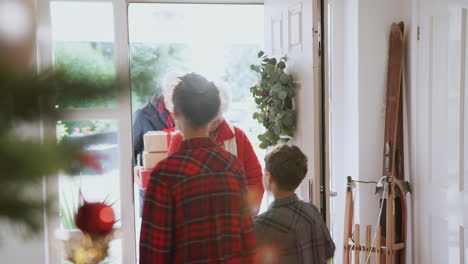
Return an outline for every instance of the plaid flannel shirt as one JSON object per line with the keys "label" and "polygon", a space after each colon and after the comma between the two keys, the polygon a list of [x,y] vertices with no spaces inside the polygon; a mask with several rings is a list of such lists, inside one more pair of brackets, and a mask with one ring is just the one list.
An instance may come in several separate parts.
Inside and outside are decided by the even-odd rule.
{"label": "plaid flannel shirt", "polygon": [[282,199],[275,200],[266,212],[254,218],[254,227],[257,239],[257,263],[261,264],[263,263],[314,264],[323,264],[334,255],[335,246],[331,238],[328,230],[318,210],[314,205],[305,202],[299,201],[296,194]]}
{"label": "plaid flannel shirt", "polygon": [[247,190],[242,167],[236,157],[219,147],[210,138],[197,138],[184,141],[178,151],[161,162],[152,173],[150,181],[145,195],[140,240],[140,263],[152,263],[156,264],[171,263],[253,263],[253,257],[255,249],[255,236],[245,195]]}

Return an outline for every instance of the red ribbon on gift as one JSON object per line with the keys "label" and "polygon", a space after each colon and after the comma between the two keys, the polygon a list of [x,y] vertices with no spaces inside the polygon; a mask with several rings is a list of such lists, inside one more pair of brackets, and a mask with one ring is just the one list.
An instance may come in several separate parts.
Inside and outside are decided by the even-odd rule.
{"label": "red ribbon on gift", "polygon": [[142,189],[146,189],[148,185],[151,175],[151,174],[153,170],[151,169],[147,170],[143,169],[140,169],[138,173],[139,174],[140,182],[140,188]]}
{"label": "red ribbon on gift", "polygon": [[176,131],[176,129],[177,128],[173,127],[171,128],[170,128],[162,130],[164,132],[166,132],[167,138],[167,146],[169,149],[170,141],[171,143],[172,133]]}

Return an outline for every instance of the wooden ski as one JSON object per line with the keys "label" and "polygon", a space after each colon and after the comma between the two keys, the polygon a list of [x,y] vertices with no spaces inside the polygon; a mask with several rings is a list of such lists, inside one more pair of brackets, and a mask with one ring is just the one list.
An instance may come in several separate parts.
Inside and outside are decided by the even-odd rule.
{"label": "wooden ski", "polygon": [[[404,43],[403,39],[404,33],[404,22],[392,23],[389,44],[388,63],[386,105],[384,140],[383,163],[383,175],[396,178],[396,180],[404,180],[404,164],[403,141],[403,116],[402,83],[404,48]],[[402,242],[406,242],[406,203],[403,202],[405,193],[393,193],[395,189],[391,189],[387,198],[384,204],[384,209],[388,206],[390,210],[384,210],[385,214],[382,216],[381,227],[385,231],[382,235],[388,244],[392,244]],[[383,263],[405,263],[405,250],[397,251],[395,256],[387,254]],[[394,221],[388,222],[391,217]],[[387,216],[387,212],[393,213]],[[386,233],[388,229],[392,233]],[[387,223],[390,226],[386,228]]]}
{"label": "wooden ski", "polygon": [[398,175],[397,166],[399,162],[396,157],[398,152],[403,152],[399,147],[403,141],[400,137],[399,133],[402,128],[402,84],[403,56],[403,22],[398,23],[400,24],[393,23],[391,29],[388,64],[387,81],[386,110],[385,120],[384,147],[383,159],[384,163],[383,174],[385,176],[394,176],[399,179],[403,179],[403,175]]}

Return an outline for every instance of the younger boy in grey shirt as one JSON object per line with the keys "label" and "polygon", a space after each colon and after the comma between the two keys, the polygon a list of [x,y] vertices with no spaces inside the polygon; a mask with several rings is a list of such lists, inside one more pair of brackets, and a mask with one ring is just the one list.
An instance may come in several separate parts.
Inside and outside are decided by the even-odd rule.
{"label": "younger boy in grey shirt", "polygon": [[307,172],[307,158],[298,147],[285,145],[277,148],[265,157],[266,170],[263,180],[264,187],[274,195],[275,200],[266,212],[254,218],[254,226],[257,242],[257,258],[256,263],[267,264],[277,263],[298,264],[325,264],[334,254],[335,247],[328,230],[317,208],[310,203],[300,201],[294,192],[304,178]]}

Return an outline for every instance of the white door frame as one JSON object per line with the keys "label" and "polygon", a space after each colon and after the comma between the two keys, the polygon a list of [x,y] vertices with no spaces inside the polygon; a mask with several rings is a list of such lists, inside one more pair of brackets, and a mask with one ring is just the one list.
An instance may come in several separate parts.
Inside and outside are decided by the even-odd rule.
{"label": "white door frame", "polygon": [[[100,2],[111,3],[113,7],[114,29],[115,65],[118,95],[118,105],[111,108],[95,108],[59,109],[63,113],[66,120],[110,119],[118,121],[119,170],[120,178],[121,220],[122,224],[120,231],[122,239],[122,263],[133,263],[136,259],[135,237],[134,200],[133,188],[134,184],[132,162],[132,131],[131,108],[131,94],[129,78],[129,60],[127,10],[127,5],[126,1],[110,0],[82,0],[78,2]],[[52,54],[53,54],[51,27],[50,2],[74,2],[66,0],[46,0],[37,2],[38,32],[38,67],[40,71],[52,68],[53,64]],[[59,215],[51,216],[46,221],[46,263],[55,264],[62,264],[54,233],[60,226]],[[45,185],[45,193],[58,197],[58,178],[48,178]],[[55,136],[55,124],[43,124],[43,135]],[[59,212],[59,203],[53,205],[52,211]]]}
{"label": "white door frame", "polygon": [[[289,1],[277,0],[266,0],[265,5],[265,25],[266,51],[273,56],[278,57],[287,56],[288,60],[287,70],[295,77],[296,93],[295,100],[297,115],[296,133],[291,143],[298,145],[309,158],[308,163],[308,173],[303,181],[296,190],[301,199],[309,200],[320,208],[321,204],[321,171],[322,167],[321,146],[321,116],[320,112],[321,96],[319,63],[318,26],[319,0],[304,1],[300,0]],[[292,38],[291,30],[294,30],[295,41]]]}

